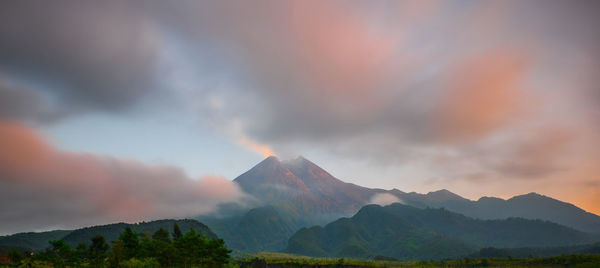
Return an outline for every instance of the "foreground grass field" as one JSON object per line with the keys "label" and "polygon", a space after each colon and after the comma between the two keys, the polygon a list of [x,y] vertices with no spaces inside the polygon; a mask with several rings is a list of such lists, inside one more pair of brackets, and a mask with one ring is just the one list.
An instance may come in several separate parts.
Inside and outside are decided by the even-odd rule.
{"label": "foreground grass field", "polygon": [[[160,265],[157,261],[139,260],[134,259],[113,267],[140,268],[181,267],[229,267],[234,268],[238,267],[283,268],[289,267],[300,268],[311,268],[338,267],[340,268],[361,267],[470,267],[576,267],[595,268],[600,267],[600,254],[592,255],[570,255],[542,258],[490,258],[468,259],[433,261],[393,261],[343,258],[317,258],[288,254],[268,252],[260,252],[260,253],[235,257],[231,263],[219,265],[165,266]],[[49,262],[31,260],[15,265],[0,263],[0,267],[36,267],[40,268],[69,267],[112,267],[109,265],[102,265],[98,266],[87,263],[73,266],[68,265],[64,266],[56,266]]]}
{"label": "foreground grass field", "polygon": [[241,267],[584,267],[595,268],[600,267],[600,255],[569,255],[541,258],[526,258],[522,259],[510,258],[492,258],[468,259],[433,261],[394,261],[344,258],[316,258],[289,254],[269,252],[261,252],[256,254],[237,256],[234,262]]}

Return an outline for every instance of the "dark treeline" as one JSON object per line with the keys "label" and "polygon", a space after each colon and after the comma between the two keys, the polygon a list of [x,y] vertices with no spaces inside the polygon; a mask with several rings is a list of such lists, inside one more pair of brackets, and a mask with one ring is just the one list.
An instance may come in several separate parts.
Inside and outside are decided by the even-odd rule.
{"label": "dark treeline", "polygon": [[18,251],[12,251],[9,255],[12,265],[19,267],[221,267],[229,263],[231,250],[225,247],[224,241],[218,238],[210,239],[204,235],[193,230],[183,234],[175,222],[171,235],[167,230],[161,228],[153,234],[145,233],[135,233],[129,226],[120,235],[118,240],[113,241],[110,246],[102,235],[97,235],[92,238],[89,246],[82,243],[73,249],[70,245],[61,240],[50,241],[50,246],[43,251],[34,253],[22,253]]}

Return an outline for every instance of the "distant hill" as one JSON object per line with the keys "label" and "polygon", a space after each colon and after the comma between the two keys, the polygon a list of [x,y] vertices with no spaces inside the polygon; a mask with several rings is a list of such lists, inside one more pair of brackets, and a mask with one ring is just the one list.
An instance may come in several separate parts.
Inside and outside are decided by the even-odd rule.
{"label": "distant hill", "polygon": [[89,227],[73,230],[64,231],[66,230],[43,232],[36,232],[22,233],[6,236],[0,236],[0,246],[12,246],[24,248],[28,248],[34,250],[40,250],[49,246],[48,241],[53,240],[63,240],[72,246],[75,246],[80,243],[91,244],[91,238],[97,234],[101,234],[105,237],[106,241],[112,241],[117,240],[120,234],[124,231],[126,227],[130,227],[133,231],[141,233],[152,233],[161,228],[172,231],[174,223],[178,224],[183,233],[193,229],[212,238],[217,237],[207,226],[195,220],[187,219],[184,220],[161,220],[131,224],[123,223],[119,223]]}
{"label": "distant hill", "polygon": [[538,219],[551,221],[583,231],[593,233],[600,233],[600,216],[585,211],[569,203],[564,202],[542,195],[535,193],[531,193],[513,197],[507,200],[491,197],[483,197],[476,201],[465,199],[446,190],[442,190],[426,194],[410,193],[405,193],[398,191],[391,191],[394,194],[407,204],[417,207],[430,207],[439,208],[443,207],[449,210],[463,214],[471,217],[483,219],[504,219],[510,217],[520,217],[530,219]]}
{"label": "distant hill", "polygon": [[443,209],[420,209],[396,203],[388,206],[369,205],[362,208],[357,214],[350,218],[342,218],[322,227],[318,226],[301,229],[290,238],[286,252],[319,257],[353,257],[366,258],[380,255],[402,260],[411,259],[434,259],[455,258],[467,255],[482,247],[539,247],[576,245],[593,242],[596,237],[570,228],[546,221],[511,218],[503,220],[477,220]]}
{"label": "distant hill", "polygon": [[437,208],[444,208],[471,217],[483,219],[503,219],[511,217],[519,217],[529,219],[538,219],[551,221],[586,232],[600,233],[600,216],[585,211],[572,204],[534,193],[516,196],[507,200],[491,197],[484,197],[476,201],[464,198],[445,189],[424,194],[414,193],[407,193],[396,189],[388,190],[368,188],[341,181],[309,160],[299,157],[293,160],[282,161],[272,156],[267,158],[234,180],[248,193],[260,200],[259,206],[270,205],[305,220],[304,225],[324,224],[340,217],[353,215],[363,206],[369,203],[374,195],[380,193],[388,193],[396,196],[405,204],[420,208],[430,207]]}
{"label": "distant hill", "polygon": [[56,231],[38,232],[34,232],[20,233],[12,235],[6,236],[0,236],[0,246],[8,246],[24,248],[31,249],[41,249],[45,248],[49,245],[47,241],[55,240],[59,240],[73,231],[69,230],[54,230]]}
{"label": "distant hill", "polygon": [[207,224],[222,227],[217,231],[221,237],[227,242],[227,246],[242,252],[273,251],[279,250],[285,247],[289,238],[299,227],[295,225],[292,219],[289,215],[282,215],[282,212],[271,206],[266,206],[252,209],[239,218],[231,218],[212,220],[207,221]]}
{"label": "distant hill", "polygon": [[[396,196],[405,204],[419,208],[442,208],[474,218],[485,219],[504,219],[512,217],[547,220],[583,231],[600,233],[600,216],[585,211],[571,204],[533,193],[505,200],[497,198],[483,198],[477,201],[466,199],[447,190],[441,190],[425,194],[404,192],[397,189],[389,190],[367,188],[339,180],[323,169],[312,162],[302,157],[291,160],[281,161],[276,157],[268,157],[246,172],[237,177],[234,181],[247,193],[254,197],[256,201],[245,208],[232,204],[226,209],[222,209],[218,215],[197,217],[220,236],[224,238],[228,246],[239,251],[252,252],[267,250],[280,250],[286,246],[286,239],[281,239],[302,227],[325,224],[342,217],[352,216],[362,207],[370,203],[376,194],[390,194]],[[269,217],[256,217],[262,213],[269,213]]]}

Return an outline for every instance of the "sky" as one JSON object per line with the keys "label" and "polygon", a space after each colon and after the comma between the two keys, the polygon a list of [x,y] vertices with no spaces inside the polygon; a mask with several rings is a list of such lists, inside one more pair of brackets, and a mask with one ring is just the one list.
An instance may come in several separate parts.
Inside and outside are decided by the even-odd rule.
{"label": "sky", "polygon": [[423,192],[446,189],[473,200],[487,195],[505,198],[535,191],[573,204],[600,215],[600,22],[598,1],[160,1],[7,1],[0,4],[0,228],[0,234],[169,217],[185,217],[211,212],[222,202],[243,202],[247,196],[231,181],[270,154],[285,159],[303,155],[341,180],[368,187]]}

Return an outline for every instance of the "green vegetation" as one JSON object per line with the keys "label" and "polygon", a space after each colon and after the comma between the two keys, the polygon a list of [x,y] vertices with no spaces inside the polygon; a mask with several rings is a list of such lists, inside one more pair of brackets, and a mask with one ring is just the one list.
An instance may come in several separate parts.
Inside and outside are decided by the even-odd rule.
{"label": "green vegetation", "polygon": [[265,267],[269,266],[282,268],[287,267],[321,267],[325,266],[338,267],[443,267],[541,267],[578,267],[585,268],[600,267],[600,254],[592,255],[566,255],[553,257],[539,258],[466,258],[451,260],[423,261],[402,261],[363,259],[345,258],[317,258],[290,254],[267,252],[260,252],[255,254],[236,257],[235,263],[242,267]]}
{"label": "green vegetation", "polygon": [[43,251],[35,253],[28,252],[24,254],[19,251],[11,251],[9,255],[11,266],[20,267],[222,267],[229,264],[231,251],[226,248],[222,239],[214,238],[209,238],[205,235],[192,230],[182,233],[177,223],[173,224],[173,239],[167,230],[161,228],[152,234],[146,233],[137,233],[127,226],[110,247],[103,235],[98,234],[91,238],[90,246],[81,243],[74,249],[68,244],[62,240],[53,240],[49,242],[50,246]]}
{"label": "green vegetation", "polygon": [[539,257],[549,257],[563,255],[595,254],[600,254],[600,242],[597,243],[582,245],[559,247],[522,248],[494,248],[492,247],[484,248],[468,256],[471,257],[481,258],[498,257],[504,257],[523,258],[532,256]]}
{"label": "green vegetation", "polygon": [[183,220],[159,220],[147,222],[142,222],[133,224],[119,223],[89,227],[74,230],[62,231],[36,232],[22,233],[6,236],[0,236],[0,246],[8,246],[26,248],[35,251],[42,250],[48,245],[48,241],[55,240],[62,240],[67,244],[74,248],[82,243],[89,246],[93,237],[99,234],[103,235],[106,241],[113,241],[118,239],[120,234],[128,227],[138,233],[153,233],[161,228],[166,229],[170,229],[176,222],[183,232],[194,230],[205,235],[210,238],[218,237],[204,224],[195,220],[187,219]]}
{"label": "green vegetation", "polygon": [[223,218],[213,219],[202,219],[210,228],[226,241],[227,246],[238,251],[247,252],[270,251],[275,251],[280,250],[285,247],[289,238],[299,227],[293,221],[290,216],[272,206],[266,206],[251,209],[240,217]]}
{"label": "green vegetation", "polygon": [[[349,217],[366,204],[377,194],[388,194],[398,197],[404,204],[417,208],[442,208],[465,216],[457,216],[443,211],[429,210],[438,213],[450,223],[444,231],[432,216],[430,222],[426,222],[425,230],[413,230],[409,237],[416,241],[406,241],[407,258],[419,258],[418,252],[424,252],[423,244],[429,242],[428,247],[441,252],[430,254],[442,258],[452,256],[443,252],[443,247],[456,253],[453,257],[469,251],[491,246],[505,248],[570,246],[600,241],[600,216],[589,213],[571,204],[534,193],[514,197],[507,200],[496,198],[484,197],[477,201],[466,199],[447,190],[443,190],[422,194],[412,192],[408,193],[395,189],[389,191],[362,187],[341,181],[310,161],[301,157],[290,161],[280,161],[275,157],[269,157],[234,180],[244,191],[258,200],[257,204],[266,205],[249,210],[244,207],[231,206],[219,209],[219,213],[197,217],[227,242],[228,247],[240,252],[278,251],[286,247],[291,236],[302,227],[321,226],[343,217]],[[357,240],[355,236],[347,248],[334,249],[335,253],[353,254],[352,256],[368,257],[372,254],[386,256],[371,247],[384,248],[386,242],[365,246],[364,240],[371,241],[369,237]],[[291,251],[300,254],[319,256],[333,256],[330,250],[310,245],[303,245],[307,251]],[[475,227],[475,236],[463,231]],[[466,217],[491,221],[467,221]],[[503,237],[502,231],[509,231],[512,237]],[[409,225],[420,226],[419,221],[409,221]],[[463,245],[454,246],[456,240],[462,241]],[[438,230],[431,230],[431,225],[437,225]],[[557,235],[545,236],[556,231]],[[453,227],[458,227],[457,232],[453,232]],[[543,234],[537,238],[532,234]],[[551,225],[545,221],[557,223]],[[527,227],[521,229],[521,223]]]}
{"label": "green vegetation", "polygon": [[351,218],[342,218],[323,227],[317,226],[300,230],[290,238],[286,252],[318,257],[338,257],[371,258],[375,256],[390,257],[401,260],[435,260],[461,258],[485,247],[513,248],[522,247],[554,247],[583,244],[594,242],[594,236],[570,228],[546,221],[511,218],[503,220],[477,220],[442,209],[420,209],[396,203],[385,207],[374,205],[365,206]]}
{"label": "green vegetation", "polygon": [[20,233],[12,235],[6,236],[0,236],[0,246],[6,246],[19,247],[29,249],[43,249],[48,245],[48,241],[55,240],[59,240],[67,235],[73,231],[59,230],[54,231],[40,232],[34,232]]}

